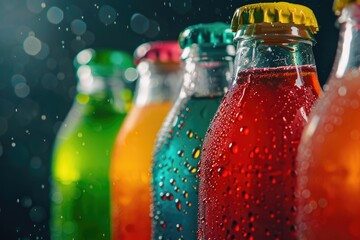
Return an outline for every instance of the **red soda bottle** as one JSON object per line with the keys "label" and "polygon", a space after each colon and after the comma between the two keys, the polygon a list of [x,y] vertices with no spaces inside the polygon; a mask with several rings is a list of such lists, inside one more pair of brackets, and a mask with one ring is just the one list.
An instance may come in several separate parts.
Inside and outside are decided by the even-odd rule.
{"label": "red soda bottle", "polygon": [[225,96],[209,128],[204,142],[200,165],[199,208],[199,239],[253,239],[257,240],[272,239],[296,239],[295,218],[295,198],[294,194],[296,185],[295,164],[297,149],[303,128],[313,104],[318,97],[320,91],[312,48],[314,42],[313,35],[318,29],[315,16],[309,8],[300,5],[285,3],[263,3],[243,6],[236,11],[232,21],[233,30],[236,31],[237,52],[235,63],[235,74],[233,82],[228,92]]}

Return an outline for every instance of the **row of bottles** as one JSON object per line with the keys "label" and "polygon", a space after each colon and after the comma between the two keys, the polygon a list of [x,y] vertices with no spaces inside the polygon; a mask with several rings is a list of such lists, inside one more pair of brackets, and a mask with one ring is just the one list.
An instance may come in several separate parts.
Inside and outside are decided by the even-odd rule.
{"label": "row of bottles", "polygon": [[360,239],[360,209],[357,205],[357,197],[360,193],[360,153],[360,127],[356,120],[360,105],[359,38],[360,4],[338,0],[335,5],[340,17],[341,33],[337,56],[330,81],[323,94],[317,79],[316,66],[312,48],[315,42],[314,35],[318,30],[316,18],[308,7],[283,2],[251,4],[239,8],[234,14],[231,27],[223,23],[201,24],[186,28],[180,35],[179,42],[157,42],[144,44],[137,48],[134,55],[139,76],[132,106],[123,95],[125,78],[135,74],[131,57],[122,52],[84,50],[76,58],[79,80],[76,101],[58,135],[53,159],[52,224],[52,239],[304,239]]}

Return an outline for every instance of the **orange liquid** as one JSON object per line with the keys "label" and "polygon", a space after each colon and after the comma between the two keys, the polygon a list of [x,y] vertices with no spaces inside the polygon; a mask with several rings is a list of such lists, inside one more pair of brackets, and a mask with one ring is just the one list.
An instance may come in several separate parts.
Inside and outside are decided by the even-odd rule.
{"label": "orange liquid", "polygon": [[298,218],[298,224],[300,239],[313,240],[328,240],[332,239],[341,240],[349,240],[360,239],[360,121],[360,73],[346,75],[343,79],[330,81],[329,89],[319,101],[303,134],[298,157],[298,178],[299,184],[298,195],[300,196]]}
{"label": "orange liquid", "polygon": [[151,160],[157,134],[173,102],[166,103],[157,103],[141,107],[135,106],[128,115],[117,138],[114,149],[110,174],[112,201],[112,239],[130,240],[139,239],[151,239],[151,229],[150,208],[151,198],[150,175]]}

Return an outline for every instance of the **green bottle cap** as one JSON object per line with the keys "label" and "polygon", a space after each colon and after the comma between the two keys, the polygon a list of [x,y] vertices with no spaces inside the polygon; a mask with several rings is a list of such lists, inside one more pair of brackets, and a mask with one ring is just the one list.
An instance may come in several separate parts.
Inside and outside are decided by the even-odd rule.
{"label": "green bottle cap", "polygon": [[180,34],[179,39],[179,43],[181,48],[183,49],[187,47],[191,47],[194,43],[201,46],[211,46],[228,45],[233,44],[234,35],[229,25],[219,22],[214,22],[216,23],[202,24],[194,25],[187,28]]}
{"label": "green bottle cap", "polygon": [[[235,49],[233,43],[234,34],[231,29],[230,25],[224,23],[218,22],[214,22],[216,23],[200,24],[191,26],[187,28],[180,34],[179,39],[179,44],[183,51],[181,58],[184,59],[191,57],[196,57],[207,56],[207,55],[224,57],[229,56],[233,57],[235,54]],[[191,53],[190,49],[196,49],[198,53],[197,54]]]}
{"label": "green bottle cap", "polygon": [[129,68],[134,67],[133,58],[131,55],[125,52],[115,50],[101,49],[96,50],[92,49],[85,49],[78,53],[74,60],[74,64],[76,68],[80,68],[82,66],[89,66],[93,75],[97,76],[101,76],[108,77],[118,75],[122,73]]}

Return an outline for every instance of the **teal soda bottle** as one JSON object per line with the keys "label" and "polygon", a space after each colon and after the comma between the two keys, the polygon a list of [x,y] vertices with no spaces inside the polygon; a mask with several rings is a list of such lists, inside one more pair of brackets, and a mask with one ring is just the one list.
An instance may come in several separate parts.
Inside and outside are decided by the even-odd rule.
{"label": "teal soda bottle", "polygon": [[77,74],[79,81],[77,85],[77,92],[73,106],[61,127],[55,141],[52,166],[51,215],[50,225],[51,233],[51,239],[71,240],[92,239],[110,239],[110,186],[108,176],[111,152],[114,140],[127,111],[128,94],[129,90],[126,86],[126,78],[133,80],[137,73],[133,66],[133,60],[131,56],[125,53],[117,51],[87,49],[80,52],[75,58],[74,62],[77,68]]}
{"label": "teal soda bottle", "polygon": [[233,44],[233,34],[228,25],[221,23],[214,23],[210,24],[200,24],[186,28],[180,35],[179,42],[183,52],[181,57],[184,62],[184,80],[181,92],[165,121],[159,133],[153,157],[152,176],[152,215],[153,219],[152,234],[152,239],[196,239],[197,232],[198,188],[197,166],[200,158],[202,143],[207,129],[228,87],[230,81],[235,50]]}

